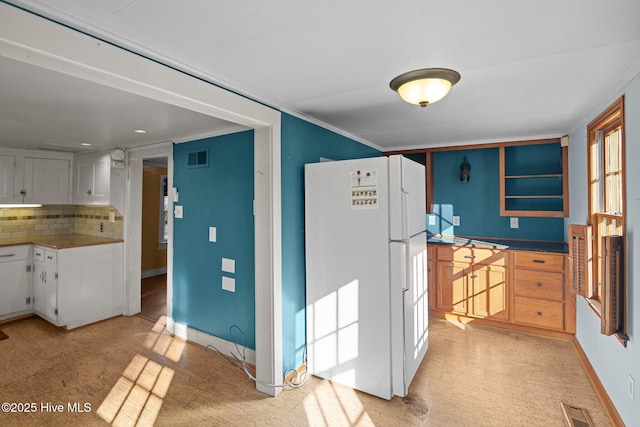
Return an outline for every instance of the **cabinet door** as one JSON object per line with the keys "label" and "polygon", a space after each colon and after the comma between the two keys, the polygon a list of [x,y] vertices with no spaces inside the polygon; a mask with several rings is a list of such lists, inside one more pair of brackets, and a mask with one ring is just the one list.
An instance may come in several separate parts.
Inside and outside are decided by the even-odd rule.
{"label": "cabinet door", "polygon": [[74,168],[73,187],[73,202],[85,204],[109,204],[110,176],[110,162],[108,156],[102,156],[104,157],[83,159],[78,160]]}
{"label": "cabinet door", "polygon": [[28,276],[27,270],[28,264],[27,260],[4,262],[0,264],[0,276],[3,280],[0,280],[0,317],[23,311],[28,310],[29,306],[28,299],[29,295]]}
{"label": "cabinet door", "polygon": [[501,319],[507,320],[509,316],[507,301],[507,277],[505,268],[501,266],[485,265],[474,266],[471,276],[471,293],[470,298],[472,302],[472,315],[477,317]]}
{"label": "cabinet door", "polygon": [[57,289],[56,266],[51,265],[44,262],[35,261],[35,265],[33,282],[34,302],[34,310],[36,314],[57,325]]}
{"label": "cabinet door", "polygon": [[15,162],[15,156],[0,155],[0,203],[14,203],[14,184]]}
{"label": "cabinet door", "polygon": [[24,165],[24,189],[27,193],[24,197],[24,203],[63,204],[69,203],[69,186],[70,164],[69,160],[59,159],[51,159],[26,157]]}
{"label": "cabinet door", "polygon": [[437,263],[437,306],[439,310],[461,314],[467,314],[468,305],[467,300],[468,295],[467,284],[466,264],[460,264],[441,261]]}

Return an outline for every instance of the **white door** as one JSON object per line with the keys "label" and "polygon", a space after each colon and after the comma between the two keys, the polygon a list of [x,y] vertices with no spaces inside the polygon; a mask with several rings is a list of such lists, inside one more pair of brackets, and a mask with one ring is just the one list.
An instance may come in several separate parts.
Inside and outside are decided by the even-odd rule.
{"label": "white door", "polygon": [[69,203],[69,187],[70,165],[69,160],[59,159],[31,158],[26,156],[24,166],[24,188],[26,192],[24,199],[24,203],[63,204]]}

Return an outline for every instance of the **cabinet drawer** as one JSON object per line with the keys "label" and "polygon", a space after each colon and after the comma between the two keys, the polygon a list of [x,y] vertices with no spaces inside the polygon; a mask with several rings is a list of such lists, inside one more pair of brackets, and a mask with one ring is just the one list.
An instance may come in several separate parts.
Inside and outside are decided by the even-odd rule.
{"label": "cabinet drawer", "polygon": [[479,264],[506,265],[507,251],[479,248],[447,246],[437,246],[437,252],[438,260],[472,263]]}
{"label": "cabinet drawer", "polygon": [[564,298],[564,276],[562,273],[552,272],[515,269],[515,295],[550,300],[562,301]]}
{"label": "cabinet drawer", "polygon": [[57,253],[55,250],[51,250],[47,249],[46,251],[45,249],[45,263],[53,265],[57,265]]}
{"label": "cabinet drawer", "polygon": [[519,323],[546,328],[562,330],[564,326],[563,303],[561,302],[529,298],[516,296],[515,299],[514,321]]}
{"label": "cabinet drawer", "polygon": [[34,247],[33,256],[34,261],[44,261],[45,259],[45,249],[40,247]]}
{"label": "cabinet drawer", "polygon": [[560,254],[555,254],[535,252],[515,251],[515,267],[531,268],[535,269],[551,271],[557,271],[562,272],[564,268],[564,255]]}
{"label": "cabinet drawer", "polygon": [[0,263],[5,262],[16,261],[21,260],[25,260],[29,258],[29,245],[19,245],[21,246],[16,246],[0,247]]}

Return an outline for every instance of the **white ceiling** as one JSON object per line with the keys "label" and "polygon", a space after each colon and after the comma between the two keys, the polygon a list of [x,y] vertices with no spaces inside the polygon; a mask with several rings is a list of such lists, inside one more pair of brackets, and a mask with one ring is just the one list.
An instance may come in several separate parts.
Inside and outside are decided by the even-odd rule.
{"label": "white ceiling", "polygon": [[[523,2],[508,0],[464,1],[401,0],[396,2],[330,0],[319,2],[292,0],[242,0],[231,2],[187,0],[109,0],[95,1],[53,0],[17,0],[9,2],[20,6],[294,114],[306,116],[384,150],[561,136],[573,129],[640,70],[640,3],[636,0],[544,0]],[[228,125],[197,114],[44,70],[27,69],[7,59],[0,61],[0,145],[77,144],[83,140],[109,146],[130,146],[203,134]],[[454,68],[463,78],[443,100],[424,109],[404,103],[388,86],[390,79],[403,72],[424,67]],[[133,135],[132,128],[148,128],[153,135]]]}

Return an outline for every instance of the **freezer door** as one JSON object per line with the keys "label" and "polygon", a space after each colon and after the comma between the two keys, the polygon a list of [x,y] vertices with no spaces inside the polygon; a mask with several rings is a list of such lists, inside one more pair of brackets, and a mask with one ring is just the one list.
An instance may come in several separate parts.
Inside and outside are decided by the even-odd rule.
{"label": "freezer door", "polygon": [[393,350],[392,354],[393,384],[393,395],[404,397],[408,393],[408,389],[428,349],[428,295],[426,237],[426,233],[422,233],[406,242],[392,242],[390,249],[392,284],[392,336]]}
{"label": "freezer door", "polygon": [[424,166],[401,155],[394,155],[389,157],[390,217],[390,236],[392,240],[398,240],[407,239],[426,230],[426,182]]}

